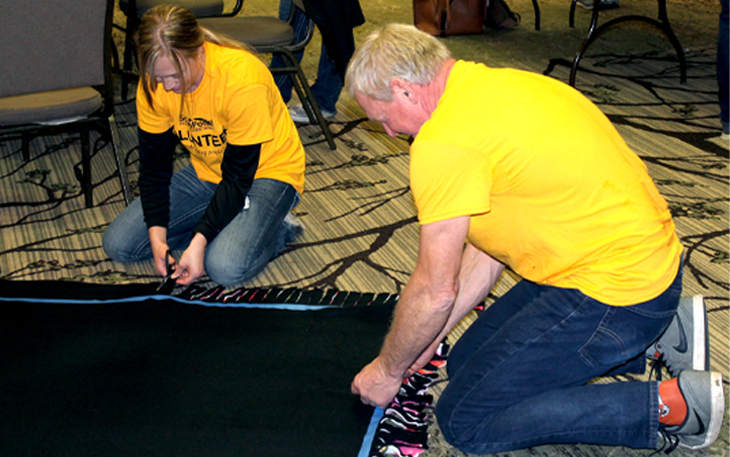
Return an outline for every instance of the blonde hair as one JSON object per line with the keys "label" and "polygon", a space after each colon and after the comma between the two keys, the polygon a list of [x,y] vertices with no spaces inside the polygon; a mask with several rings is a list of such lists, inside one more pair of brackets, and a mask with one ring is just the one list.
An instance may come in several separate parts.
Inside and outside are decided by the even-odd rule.
{"label": "blonde hair", "polygon": [[389,82],[394,78],[400,78],[407,82],[426,86],[434,77],[446,61],[451,58],[451,53],[439,40],[409,25],[399,24],[389,24],[371,33],[359,47],[350,61],[346,75],[345,86],[348,93],[354,96],[356,92],[378,101],[391,101],[393,97]]}
{"label": "blonde hair", "polygon": [[158,5],[148,10],[141,19],[136,36],[136,43],[138,59],[140,70],[140,81],[147,101],[152,107],[152,97],[157,85],[157,81],[154,69],[160,58],[168,57],[180,78],[181,86],[181,109],[184,102],[184,97],[188,90],[188,82],[182,77],[184,69],[189,68],[191,64],[198,56],[199,49],[207,41],[221,46],[244,50],[253,53],[250,47],[244,44],[225,36],[217,34],[199,25],[198,21],[192,13],[184,7],[175,5]]}

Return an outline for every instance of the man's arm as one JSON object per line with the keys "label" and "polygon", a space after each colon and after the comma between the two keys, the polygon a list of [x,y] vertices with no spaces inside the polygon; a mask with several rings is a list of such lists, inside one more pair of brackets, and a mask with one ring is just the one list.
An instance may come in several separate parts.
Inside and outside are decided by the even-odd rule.
{"label": "man's arm", "polygon": [[430,360],[440,341],[475,305],[483,300],[495,284],[504,269],[503,265],[470,244],[464,250],[464,243],[469,227],[469,217],[461,217],[422,226],[418,262],[396,308],[394,319],[379,356],[358,374],[352,384],[352,393],[360,395],[363,403],[386,407],[397,393],[404,377],[411,374]]}
{"label": "man's arm", "polygon": [[505,266],[471,244],[467,244],[462,256],[461,270],[459,276],[459,292],[450,317],[439,335],[435,338],[431,345],[427,347],[406,373],[408,377],[427,364],[432,358],[439,345],[451,330],[455,326],[473,309],[485,299],[496,283],[504,270]]}
{"label": "man's arm", "polygon": [[460,217],[421,226],[418,260],[414,271],[402,294],[394,314],[394,319],[379,356],[358,374],[352,384],[352,393],[360,395],[363,403],[384,407],[392,400],[401,385],[404,374],[414,362],[442,331],[451,314],[458,293],[460,268],[464,243],[469,227],[469,217]]}

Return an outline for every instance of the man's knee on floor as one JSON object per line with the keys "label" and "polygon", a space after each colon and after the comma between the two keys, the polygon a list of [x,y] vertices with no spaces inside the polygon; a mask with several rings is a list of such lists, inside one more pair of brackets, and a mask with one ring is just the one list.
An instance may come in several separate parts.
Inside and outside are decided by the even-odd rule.
{"label": "man's knee on floor", "polygon": [[447,442],[461,450],[465,450],[461,446],[468,444],[475,424],[466,420],[462,417],[457,404],[443,397],[437,402],[435,413],[439,426]]}

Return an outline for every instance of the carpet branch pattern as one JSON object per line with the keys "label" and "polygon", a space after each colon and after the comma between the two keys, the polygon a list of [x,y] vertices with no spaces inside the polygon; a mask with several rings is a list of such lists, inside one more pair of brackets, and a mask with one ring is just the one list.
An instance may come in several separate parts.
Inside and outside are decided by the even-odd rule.
{"label": "carpet branch pattern", "polygon": [[[714,48],[687,51],[688,82],[679,85],[679,69],[671,53],[589,56],[583,59],[576,86],[604,111],[633,150],[644,160],[662,195],[668,200],[685,252],[684,295],[702,294],[706,298],[710,319],[712,369],[723,372],[727,393],[729,292],[728,145],[720,141],[719,114],[714,65]],[[367,120],[354,101],[343,96],[338,105],[339,114],[332,125],[338,149],[331,152],[315,126],[299,127],[307,155],[306,191],[295,213],[306,228],[305,233],[276,258],[262,274],[244,287],[399,294],[407,282],[417,257],[418,227],[408,183],[408,138],[389,138],[379,124]],[[111,148],[106,138],[95,136],[92,165],[95,207],[86,210],[75,170],[80,165],[79,137],[61,131],[31,141],[31,160],[23,162],[18,139],[0,137],[0,280],[49,280],[106,284],[153,283],[160,281],[151,263],[123,265],[111,262],[101,249],[101,237],[106,227],[124,207]],[[115,108],[121,144],[132,184],[136,186],[138,159],[134,100],[118,103]],[[617,455],[644,456],[651,452],[580,445],[570,446],[547,446],[504,454],[510,457],[564,455],[589,456]],[[429,449],[421,457],[465,455],[444,443],[437,426],[433,424]],[[517,278],[507,272],[487,300],[487,304],[510,288]],[[728,446],[727,423],[717,444],[701,455],[720,455]],[[568,80],[569,66],[557,64],[549,75],[563,81]],[[175,161],[176,170],[189,163],[185,151],[178,151]],[[454,342],[474,316],[470,316],[449,336]],[[542,72],[546,64],[536,61],[531,71]],[[436,399],[443,384],[432,387]],[[691,455],[679,449],[676,455]],[[212,286],[203,280],[201,287]]]}

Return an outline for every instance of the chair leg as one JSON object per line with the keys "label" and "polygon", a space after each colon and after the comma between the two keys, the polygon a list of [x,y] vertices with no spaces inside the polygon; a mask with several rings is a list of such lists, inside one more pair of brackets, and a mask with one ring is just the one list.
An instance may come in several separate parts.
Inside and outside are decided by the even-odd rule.
{"label": "chair leg", "polygon": [[107,119],[108,126],[111,136],[111,141],[117,165],[124,200],[127,206],[132,202],[132,194],[127,172],[125,158],[120,154],[119,143],[119,137],[116,123],[113,114]]}
{"label": "chair leg", "polygon": [[90,148],[89,127],[87,123],[83,122],[81,126],[81,140],[82,160],[81,185],[82,191],[84,195],[86,208],[89,208],[93,206],[93,190],[91,180]]}
{"label": "chair leg", "polygon": [[[132,82],[133,66],[132,62],[134,58],[134,41],[133,37],[136,29],[136,10],[130,10],[127,17],[125,36],[125,40],[124,59],[122,73],[122,79],[121,96],[122,100],[127,100],[128,94],[128,85]],[[135,3],[130,3],[130,9]]]}
{"label": "chair leg", "polygon": [[[331,150],[335,150],[337,148],[327,122],[324,118],[312,93],[306,78],[294,55],[289,51],[283,48],[282,54],[288,61],[287,67],[293,69],[288,71],[290,73],[295,72],[299,80],[299,85],[294,77],[292,80],[296,91],[311,121],[316,121],[319,125]],[[311,106],[312,114],[306,105]]]}
{"label": "chair leg", "polygon": [[21,147],[22,155],[24,162],[30,161],[30,143],[31,137],[28,133],[24,132],[21,135]]}

